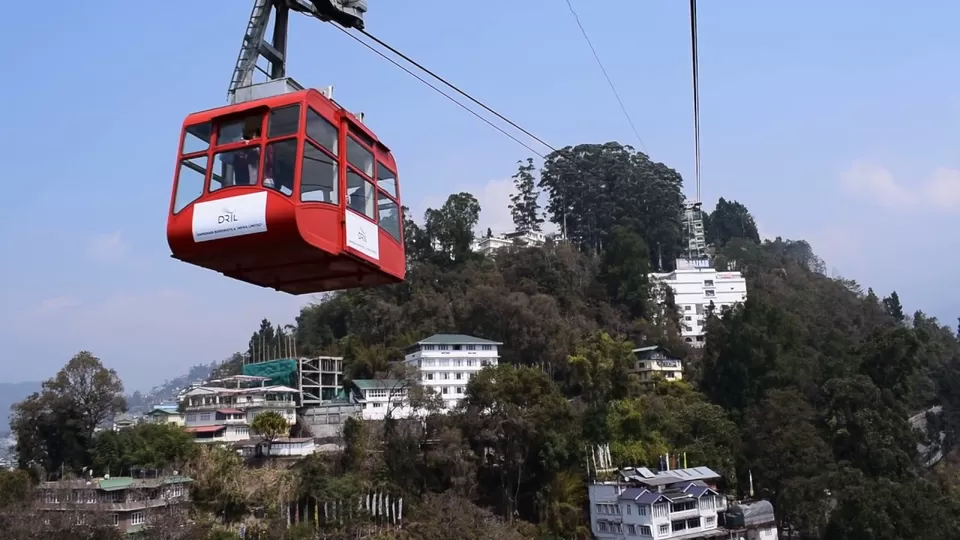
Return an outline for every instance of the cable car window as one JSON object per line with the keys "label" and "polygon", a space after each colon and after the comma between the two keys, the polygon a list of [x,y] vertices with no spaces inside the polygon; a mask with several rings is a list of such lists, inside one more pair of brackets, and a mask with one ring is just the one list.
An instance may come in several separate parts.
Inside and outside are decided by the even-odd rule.
{"label": "cable car window", "polygon": [[297,146],[297,142],[294,138],[282,141],[271,143],[267,145],[265,153],[263,179],[263,185],[268,188],[272,188],[288,196],[292,195],[293,191]]}
{"label": "cable car window", "polygon": [[338,155],[339,146],[338,143],[338,129],[332,124],[312,109],[308,107],[306,131],[308,136],[335,155]]}
{"label": "cable car window", "polygon": [[398,241],[400,240],[400,222],[399,211],[397,203],[390,198],[383,192],[378,192],[378,210],[380,227]]}
{"label": "cable car window", "polygon": [[374,185],[352,170],[348,170],[347,175],[347,184],[348,204],[349,208],[365,215],[371,219],[376,220],[374,205],[375,191]]}
{"label": "cable car window", "polygon": [[179,168],[176,187],[173,211],[174,215],[178,213],[191,203],[199,198],[203,193],[204,180],[208,161],[206,156],[200,156],[194,158],[182,160]]}
{"label": "cable car window", "polygon": [[396,175],[381,162],[378,161],[377,172],[377,181],[378,187],[394,197],[397,197]]}
{"label": "cable car window", "polygon": [[372,178],[373,176],[373,154],[368,150],[362,146],[351,136],[347,138],[347,159],[349,163],[355,167],[361,172]]}
{"label": "cable car window", "polygon": [[301,174],[301,201],[308,202],[325,202],[339,205],[338,190],[338,168],[335,160],[310,142],[305,142]]}
{"label": "cable car window", "polygon": [[187,154],[204,151],[209,148],[212,131],[212,127],[210,122],[186,127],[184,134],[182,154]]}
{"label": "cable car window", "polygon": [[260,151],[259,147],[252,147],[218,153],[214,156],[214,160],[209,191],[212,192],[224,187],[239,186],[251,186],[257,184],[259,165]]}
{"label": "cable car window", "polygon": [[268,137],[273,138],[282,136],[295,134],[299,128],[300,106],[298,103],[293,105],[272,110],[269,115],[268,126]]}
{"label": "cable car window", "polygon": [[259,138],[261,134],[263,114],[258,113],[244,117],[227,121],[219,124],[217,135],[217,144],[221,145]]}

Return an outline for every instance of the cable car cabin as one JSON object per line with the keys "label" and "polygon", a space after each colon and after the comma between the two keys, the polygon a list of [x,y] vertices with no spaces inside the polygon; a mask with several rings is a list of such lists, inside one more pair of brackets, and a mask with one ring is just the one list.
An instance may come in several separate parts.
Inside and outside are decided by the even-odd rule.
{"label": "cable car cabin", "polygon": [[405,279],[405,260],[399,187],[393,155],[355,116],[315,90],[302,90],[192,114],[184,122],[167,228],[168,243],[174,258],[256,285],[294,294],[302,294],[395,283]]}

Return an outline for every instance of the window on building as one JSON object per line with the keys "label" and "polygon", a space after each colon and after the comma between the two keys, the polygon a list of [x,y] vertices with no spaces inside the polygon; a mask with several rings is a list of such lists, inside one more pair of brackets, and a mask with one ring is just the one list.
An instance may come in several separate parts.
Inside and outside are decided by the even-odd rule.
{"label": "window on building", "polygon": [[684,305],[684,311],[690,311],[692,310],[692,306],[690,305]]}
{"label": "window on building", "polygon": [[654,517],[666,517],[668,511],[667,504],[663,503],[658,504],[654,505],[653,509],[653,513]]}
{"label": "window on building", "polygon": [[671,504],[671,512],[673,513],[682,512],[695,509],[696,507],[696,502],[692,501],[684,501],[686,502],[675,503]]}
{"label": "window on building", "polygon": [[704,280],[704,286],[707,287],[714,287],[714,280]]}
{"label": "window on building", "polygon": [[130,515],[130,525],[140,525],[145,523],[145,517],[143,512],[135,512]]}
{"label": "window on building", "polygon": [[701,521],[699,517],[695,517],[697,518],[691,518],[686,520],[686,527],[689,529],[699,528],[701,524]]}
{"label": "window on building", "polygon": [[628,504],[626,504],[626,514],[628,515],[632,515],[632,505]]}
{"label": "window on building", "polygon": [[630,535],[636,535],[636,529],[635,525],[631,524],[627,524],[627,533]]}
{"label": "window on building", "polygon": [[119,518],[119,514],[114,513],[113,515],[112,513],[112,521],[114,526],[119,526],[120,519]]}
{"label": "window on building", "polygon": [[201,421],[208,421],[212,418],[210,413],[201,413],[199,417],[200,422]]}
{"label": "window on building", "polygon": [[466,345],[466,350],[468,351],[472,351],[476,350],[476,345]]}
{"label": "window on building", "polygon": [[715,297],[715,290],[712,289],[703,290],[706,297]]}
{"label": "window on building", "polygon": [[670,533],[670,525],[668,524],[663,524],[659,526],[659,534],[662,535],[666,535]]}
{"label": "window on building", "polygon": [[717,518],[710,516],[712,517],[706,517],[705,520],[705,526],[710,527],[715,525],[716,519]]}
{"label": "window on building", "polygon": [[442,394],[448,394],[449,388],[447,387],[443,387],[442,390]]}
{"label": "window on building", "polygon": [[596,509],[597,513],[604,513],[603,505],[601,504],[596,504]]}
{"label": "window on building", "polygon": [[685,530],[686,528],[686,520],[677,520],[671,522],[671,528],[674,533]]}
{"label": "window on building", "polygon": [[690,316],[685,316],[684,319],[686,321],[692,321],[692,317]]}
{"label": "window on building", "polygon": [[648,511],[648,505],[644,505],[640,504],[642,505],[637,505],[638,507],[638,515],[645,516],[647,515]]}
{"label": "window on building", "polygon": [[480,350],[489,351],[493,350],[493,346],[491,345],[482,345]]}
{"label": "window on building", "polygon": [[642,536],[652,536],[652,532],[650,527],[646,525],[640,525],[639,527],[638,525],[639,533]]}

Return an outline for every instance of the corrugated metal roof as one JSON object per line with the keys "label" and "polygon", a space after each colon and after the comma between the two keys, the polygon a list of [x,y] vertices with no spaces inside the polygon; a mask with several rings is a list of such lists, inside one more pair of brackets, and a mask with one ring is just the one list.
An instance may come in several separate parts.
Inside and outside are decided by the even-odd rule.
{"label": "corrugated metal roof", "polygon": [[416,343],[421,344],[488,344],[501,345],[503,343],[462,334],[436,334]]}
{"label": "corrugated metal roof", "polygon": [[98,482],[98,488],[105,491],[113,491],[126,489],[132,486],[134,482],[133,477],[117,477],[119,478],[100,479]]}

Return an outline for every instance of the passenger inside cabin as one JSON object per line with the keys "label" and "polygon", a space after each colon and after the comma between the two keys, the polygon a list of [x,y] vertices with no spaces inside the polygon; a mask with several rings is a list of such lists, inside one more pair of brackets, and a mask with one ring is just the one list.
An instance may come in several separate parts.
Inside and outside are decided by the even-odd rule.
{"label": "passenger inside cabin", "polygon": [[[252,146],[236,152],[234,160],[235,181],[235,185],[241,186],[245,185],[249,186],[257,184],[259,162],[260,154],[258,146]],[[259,117],[252,117],[247,119],[244,126],[242,137],[243,141],[252,141],[260,138],[261,134],[261,122]]]}

